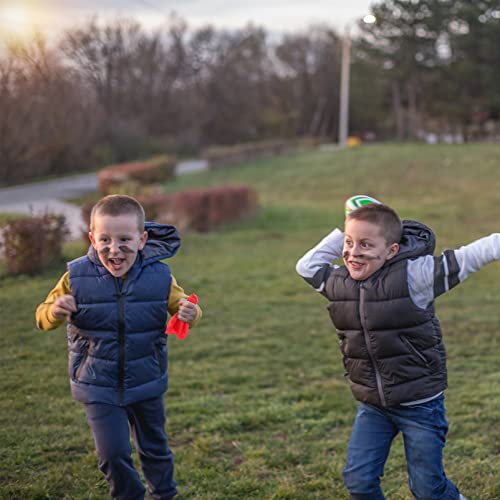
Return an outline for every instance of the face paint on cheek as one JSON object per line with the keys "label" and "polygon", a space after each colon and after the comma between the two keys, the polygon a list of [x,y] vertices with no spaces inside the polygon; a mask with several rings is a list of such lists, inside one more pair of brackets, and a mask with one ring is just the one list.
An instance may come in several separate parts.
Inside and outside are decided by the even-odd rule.
{"label": "face paint on cheek", "polygon": [[[134,253],[134,250],[129,247],[125,245],[122,245],[118,247],[120,251],[120,252],[129,254]],[[99,253],[103,255],[105,255],[109,254],[111,250],[109,246],[107,246],[98,250]]]}
{"label": "face paint on cheek", "polygon": [[125,245],[121,245],[123,246],[119,246],[119,250],[124,253],[134,253],[134,250],[129,247]]}
{"label": "face paint on cheek", "polygon": [[[353,253],[352,257],[354,258],[358,258],[368,260],[381,260],[381,256],[373,256],[365,254],[358,254],[354,255]],[[351,256],[351,252],[347,250],[343,252],[342,257],[344,259],[346,259]]]}

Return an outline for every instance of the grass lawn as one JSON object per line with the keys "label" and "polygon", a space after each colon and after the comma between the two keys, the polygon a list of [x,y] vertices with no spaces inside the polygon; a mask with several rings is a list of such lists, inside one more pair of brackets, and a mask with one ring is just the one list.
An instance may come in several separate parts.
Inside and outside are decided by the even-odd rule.
{"label": "grass lawn", "polygon": [[[500,145],[407,146],[378,145],[337,152],[310,152],[218,171],[187,175],[165,187],[169,190],[226,183],[244,183],[257,188],[261,207],[255,219],[209,234],[185,234],[179,255],[169,261],[174,274],[186,291],[198,293],[205,314],[202,322],[183,342],[170,338],[170,388],[166,398],[170,443],[175,454],[179,499],[348,499],[340,477],[356,405],[343,374],[336,336],[326,312],[326,301],[306,285],[293,270],[297,259],[334,227],[343,225],[343,200],[354,194],[370,194],[394,207],[403,218],[416,218],[432,227],[437,234],[438,252],[499,230]],[[35,277],[2,278],[0,292],[0,379],[3,383],[0,404],[0,499],[107,499],[107,484],[98,469],[92,439],[80,404],[71,400],[67,374],[65,330],[61,328],[47,333],[34,331],[34,310],[64,270],[64,264]],[[491,500],[500,498],[500,424],[500,365],[499,346],[500,314],[500,264],[489,266],[436,302],[449,357],[449,388],[446,393],[450,429],[444,457],[447,473],[469,499]],[[410,499],[401,437],[396,438],[387,465],[382,485],[389,500]],[[77,243],[66,248],[68,259],[78,256],[86,245]]]}
{"label": "grass lawn", "polygon": [[0,212],[0,228],[8,224],[9,223],[26,216],[26,215],[21,214],[17,213],[6,213]]}

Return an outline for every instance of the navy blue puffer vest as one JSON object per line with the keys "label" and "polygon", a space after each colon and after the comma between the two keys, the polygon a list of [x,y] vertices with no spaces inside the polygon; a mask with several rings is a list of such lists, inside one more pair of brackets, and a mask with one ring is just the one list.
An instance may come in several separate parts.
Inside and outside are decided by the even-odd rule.
{"label": "navy blue puffer vest", "polygon": [[180,246],[180,239],[173,227],[147,223],[145,227],[149,234],[149,240],[129,271],[125,280],[113,277],[100,262],[92,246],[87,255],[68,263],[70,286],[78,308],[67,327],[69,357],[69,371],[72,394],[75,399],[85,403],[95,402],[119,405],[125,405],[161,395],[168,388],[167,353],[165,330],[171,276],[169,267],[159,260],[172,256]]}

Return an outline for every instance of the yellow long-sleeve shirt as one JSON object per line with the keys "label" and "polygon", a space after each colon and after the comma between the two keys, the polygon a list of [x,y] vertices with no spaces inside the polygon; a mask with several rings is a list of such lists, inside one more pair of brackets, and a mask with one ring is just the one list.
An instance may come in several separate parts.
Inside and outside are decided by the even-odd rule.
{"label": "yellow long-sleeve shirt", "polygon": [[[50,330],[56,328],[66,321],[64,317],[59,319],[55,318],[51,312],[52,305],[58,297],[64,295],[73,293],[71,291],[68,271],[60,279],[54,288],[48,294],[44,302],[37,307],[36,314],[36,327],[43,330]],[[175,314],[179,308],[179,303],[182,298],[187,298],[183,288],[179,286],[174,276],[172,274],[170,292],[167,310],[170,315]],[[189,325],[194,326],[198,323],[202,316],[202,309],[197,305],[197,314],[195,318]]]}

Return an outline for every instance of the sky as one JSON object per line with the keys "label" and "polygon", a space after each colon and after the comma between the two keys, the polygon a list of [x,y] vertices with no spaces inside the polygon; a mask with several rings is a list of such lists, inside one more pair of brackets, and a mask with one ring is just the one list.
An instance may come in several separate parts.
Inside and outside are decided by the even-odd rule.
{"label": "sky", "polygon": [[250,0],[246,2],[239,0],[0,0],[0,39],[12,36],[26,36],[32,29],[34,25],[44,33],[56,35],[65,29],[77,26],[93,15],[104,21],[122,17],[133,18],[149,29],[160,26],[174,13],[188,23],[188,28],[196,28],[210,24],[218,28],[241,28],[250,22],[255,25],[265,27],[267,31],[278,33],[304,31],[312,24],[326,24],[340,31],[349,23],[369,13],[371,4],[377,0]]}

